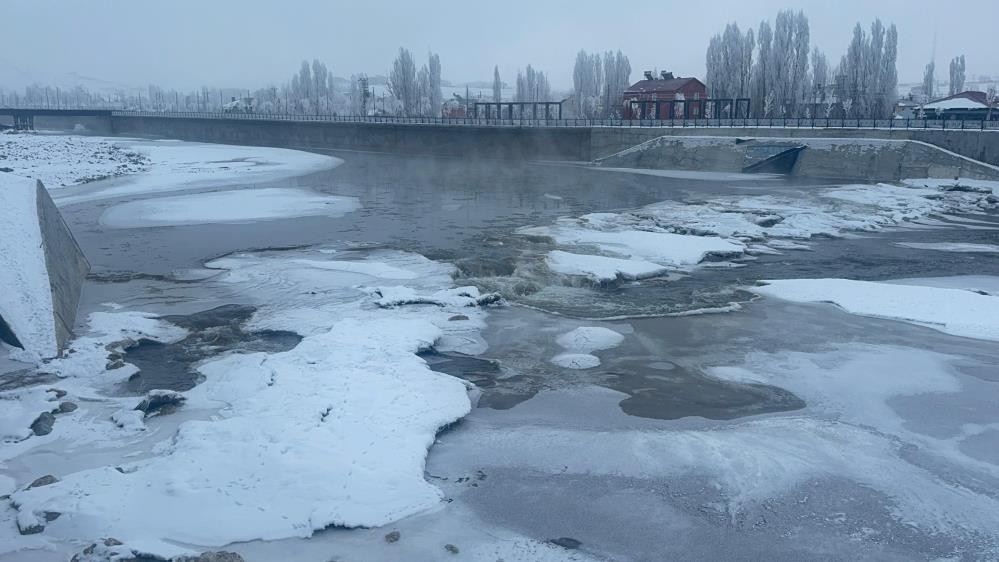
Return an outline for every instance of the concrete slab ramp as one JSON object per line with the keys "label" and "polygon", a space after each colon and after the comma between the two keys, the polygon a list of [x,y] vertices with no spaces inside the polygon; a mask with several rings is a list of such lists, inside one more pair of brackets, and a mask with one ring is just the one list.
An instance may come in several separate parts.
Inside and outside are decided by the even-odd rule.
{"label": "concrete slab ramp", "polygon": [[37,180],[0,172],[0,341],[46,357],[58,356],[71,337],[83,284],[89,271],[89,264],[43,184]]}
{"label": "concrete slab ramp", "polygon": [[893,181],[906,178],[943,178],[964,177],[978,179],[999,180],[999,167],[974,160],[921,141],[881,139],[791,138],[767,137],[763,138],[663,135],[596,160],[596,165],[632,168],[781,173],[798,176],[864,181]]}

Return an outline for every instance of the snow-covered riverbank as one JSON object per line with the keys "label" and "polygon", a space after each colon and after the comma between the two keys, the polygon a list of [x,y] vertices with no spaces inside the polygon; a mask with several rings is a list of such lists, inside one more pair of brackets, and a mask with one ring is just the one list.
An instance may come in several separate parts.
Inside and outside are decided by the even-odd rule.
{"label": "snow-covered riverbank", "polygon": [[[6,133],[0,136],[0,167],[9,168],[9,173],[42,180],[60,206],[96,200],[201,187],[265,182],[332,168],[343,162],[335,157],[279,148],[235,146],[165,140],[147,140],[127,138],[26,133]],[[102,180],[92,186],[83,185]]]}

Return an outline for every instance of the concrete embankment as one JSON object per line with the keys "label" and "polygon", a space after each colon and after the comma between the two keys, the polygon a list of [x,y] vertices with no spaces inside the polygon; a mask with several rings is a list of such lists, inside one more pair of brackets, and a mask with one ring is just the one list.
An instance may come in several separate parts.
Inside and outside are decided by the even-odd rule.
{"label": "concrete embankment", "polygon": [[[217,119],[135,116],[114,116],[111,121],[114,133],[196,141],[308,149],[355,150],[452,157],[576,161],[591,161],[606,158],[659,137],[679,140],[663,144],[663,150],[676,150],[674,155],[659,155],[658,162],[647,167],[718,170],[743,170],[746,165],[745,152],[764,145],[804,146],[791,173],[804,176],[889,180],[907,177],[950,177],[956,174],[987,179],[999,178],[999,131],[767,128],[686,128],[588,127],[504,127],[461,125],[348,123],[319,121],[311,122],[253,119]],[[755,139],[752,144],[732,152],[739,139]],[[719,139],[712,150],[700,148],[707,138]]]}
{"label": "concrete embankment", "polygon": [[609,167],[733,171],[751,171],[760,163],[769,162],[773,157],[785,154],[791,155],[784,161],[785,169],[757,170],[781,172],[804,177],[825,177],[864,181],[871,180],[882,181],[926,177],[944,178],[965,177],[979,179],[999,179],[999,168],[964,157],[923,142],[910,140],[810,138],[695,136],[660,136],[597,160],[598,164]]}
{"label": "concrete embankment", "polygon": [[695,136],[798,139],[911,140],[924,142],[972,159],[999,166],[999,130],[977,131],[926,129],[792,128],[769,127],[671,128],[609,127],[593,127],[590,150],[593,160],[605,157],[660,136],[682,137]]}
{"label": "concrete embankment", "polygon": [[0,340],[47,358],[58,355],[71,337],[83,284],[89,269],[89,265],[76,241],[41,181],[0,172],[0,282],[3,286],[0,292]]}
{"label": "concrete embankment", "polygon": [[481,158],[581,161],[590,161],[590,131],[586,128],[455,126],[408,124],[392,124],[250,120],[229,119],[213,120],[192,118],[116,117],[112,121],[114,132],[120,134],[159,136],[183,140],[291,148],[355,150],[423,155]]}

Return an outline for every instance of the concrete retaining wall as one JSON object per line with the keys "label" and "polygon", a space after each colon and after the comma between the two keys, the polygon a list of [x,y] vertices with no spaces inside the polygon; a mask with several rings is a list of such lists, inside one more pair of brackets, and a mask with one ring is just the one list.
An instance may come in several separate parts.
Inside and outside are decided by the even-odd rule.
{"label": "concrete retaining wall", "polygon": [[37,181],[37,198],[38,216],[52,295],[53,311],[58,349],[62,350],[71,337],[83,284],[89,272],[89,264],[67,225],[41,181]]}
{"label": "concrete retaining wall", "polygon": [[999,166],[999,131],[922,130],[916,129],[901,130],[875,129],[743,128],[645,128],[593,127],[590,150],[594,159],[605,157],[645,141],[661,136],[701,136],[807,138],[908,140],[922,141],[973,159]]}
{"label": "concrete retaining wall", "polygon": [[463,157],[513,159],[590,161],[590,132],[585,128],[496,127],[314,122],[217,120],[153,117],[112,117],[113,133],[156,136],[195,141],[294,148],[340,149]]}
{"label": "concrete retaining wall", "polygon": [[753,161],[754,147],[783,147],[806,146],[799,154],[790,174],[805,177],[823,177],[862,181],[890,181],[906,178],[936,177],[941,178],[966,177],[978,179],[999,179],[999,168],[956,155],[929,144],[910,140],[765,137],[750,139],[720,136],[660,136],[596,161],[602,166],[660,169],[711,170],[739,172]]}
{"label": "concrete retaining wall", "polygon": [[[924,177],[957,171],[972,177],[995,178],[995,170],[939,150],[928,150],[925,142],[967,157],[999,165],[999,131],[980,132],[931,130],[763,128],[685,128],[575,127],[558,128],[314,122],[158,117],[115,117],[111,118],[113,133],[173,138],[194,141],[307,149],[338,149],[471,158],[585,161],[600,159],[658,137],[683,138],[765,138],[773,142],[810,145],[813,150],[804,150],[795,171],[800,175],[888,180],[903,177]],[[671,166],[683,169],[733,169],[732,163],[740,158],[721,149],[701,149],[694,155],[691,143],[685,143],[685,151],[675,154]],[[874,149],[859,146],[887,143]],[[668,167],[666,158],[658,167]]]}

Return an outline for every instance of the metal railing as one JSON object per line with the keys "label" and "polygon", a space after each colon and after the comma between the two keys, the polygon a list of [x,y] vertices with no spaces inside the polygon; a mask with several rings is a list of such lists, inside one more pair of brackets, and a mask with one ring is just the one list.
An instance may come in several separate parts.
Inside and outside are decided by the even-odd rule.
{"label": "metal railing", "polygon": [[[152,117],[198,119],[347,123],[511,127],[624,127],[647,128],[755,128],[919,130],[924,129],[977,131],[999,131],[999,111],[994,120],[884,119],[783,118],[704,118],[644,119],[532,118],[528,117],[511,119],[463,117],[358,116],[323,114],[314,115],[265,113],[205,112],[190,112],[123,110],[110,109],[111,117]],[[60,108],[57,112],[70,115],[79,110]],[[50,114],[53,108],[36,108]],[[84,108],[91,111],[99,108]],[[29,108],[15,108],[22,111]]]}
{"label": "metal railing", "polygon": [[907,130],[926,129],[975,131],[990,130],[999,130],[999,120],[872,119],[791,118],[687,119],[602,119],[568,118],[559,119],[529,118],[502,119],[490,118],[374,116],[279,114],[254,113],[202,112],[170,112],[114,110],[111,116],[124,117],[150,117],[271,121],[320,122],[382,124],[492,126],[509,127],[613,127],[706,128],[794,128],[835,129],[900,129]]}

